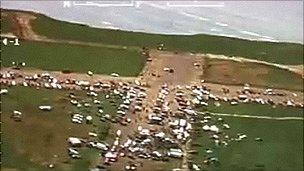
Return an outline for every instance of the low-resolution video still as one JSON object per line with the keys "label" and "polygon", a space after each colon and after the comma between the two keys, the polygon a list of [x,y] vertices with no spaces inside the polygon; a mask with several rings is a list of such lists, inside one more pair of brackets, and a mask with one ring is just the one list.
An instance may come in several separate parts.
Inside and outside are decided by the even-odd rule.
{"label": "low-resolution video still", "polygon": [[303,151],[304,107],[303,84],[304,78],[303,65],[303,1],[260,1],[146,0],[97,0],[89,1],[81,0],[71,1],[49,0],[1,0],[1,69],[0,73],[1,97],[1,171],[182,171],[303,171]]}

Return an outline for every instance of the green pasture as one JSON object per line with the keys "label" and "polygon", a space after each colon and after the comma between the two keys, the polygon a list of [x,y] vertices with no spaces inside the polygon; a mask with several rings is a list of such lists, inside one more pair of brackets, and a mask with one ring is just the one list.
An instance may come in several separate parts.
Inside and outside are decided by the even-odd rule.
{"label": "green pasture", "polygon": [[114,72],[119,74],[122,76],[137,76],[141,71],[145,63],[145,58],[140,55],[140,52],[126,49],[117,49],[98,47],[94,47],[78,45],[73,45],[57,43],[51,43],[33,42],[21,41],[21,46],[15,46],[11,45],[7,46],[2,46],[2,65],[6,67],[12,65],[11,62],[25,62],[27,67],[55,71],[69,70],[75,72],[86,72],[90,70],[98,74],[110,74]]}
{"label": "green pasture", "polygon": [[[2,96],[2,112],[1,116],[2,126],[2,144],[1,148],[2,152],[1,158],[2,164],[2,169],[14,169],[22,171],[27,170],[47,170],[47,164],[51,163],[55,163],[55,170],[75,170],[72,168],[79,167],[85,169],[95,166],[98,154],[96,150],[84,148],[79,151],[84,157],[78,160],[71,160],[67,155],[67,138],[71,136],[80,137],[88,137],[88,132],[92,131],[102,135],[97,138],[104,140],[108,137],[108,132],[99,133],[104,129],[109,130],[111,126],[110,123],[99,121],[97,109],[98,106],[103,107],[105,113],[112,115],[116,114],[117,105],[104,101],[99,106],[92,103],[93,99],[85,95],[85,92],[74,92],[77,99],[83,103],[87,102],[93,105],[85,109],[76,107],[70,104],[68,96],[68,91],[52,90],[45,89],[37,90],[33,88],[21,87],[8,88],[8,94]],[[83,114],[84,116],[89,115],[93,116],[93,124],[72,124],[70,114],[77,112]],[[14,110],[22,111],[22,122],[16,122],[10,117]],[[38,109],[38,105],[49,105],[53,106],[53,110],[48,112],[42,111]],[[105,99],[104,94],[100,94],[99,100]]]}
{"label": "green pasture", "polygon": [[[247,135],[247,138],[239,142],[233,141],[228,143],[228,147],[220,146],[215,146],[215,143],[211,140],[206,132],[200,131],[195,133],[193,144],[200,144],[192,147],[199,152],[191,156],[194,162],[203,166],[203,170],[212,170],[227,171],[227,170],[242,171],[299,171],[303,170],[303,121],[286,121],[264,120],[244,118],[222,117],[227,124],[232,128],[224,132],[231,137],[236,137],[236,133],[242,133]],[[220,160],[217,164],[212,164],[208,166],[203,164],[203,160],[208,157],[216,157]],[[208,154],[206,153],[206,149],[212,149],[214,153]],[[261,138],[263,141],[256,141],[255,138]]]}

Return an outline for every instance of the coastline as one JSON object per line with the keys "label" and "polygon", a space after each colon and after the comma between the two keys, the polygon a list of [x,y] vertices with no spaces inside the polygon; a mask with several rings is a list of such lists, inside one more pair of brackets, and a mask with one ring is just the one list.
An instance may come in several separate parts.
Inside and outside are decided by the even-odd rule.
{"label": "coastline", "polygon": [[[49,1],[47,2],[38,1],[34,3],[27,1],[23,1],[19,3],[4,0],[1,4],[2,8],[37,12],[57,20],[66,21],[72,23],[78,23],[87,25],[91,27],[128,31],[149,33],[171,35],[194,35],[199,34],[214,35],[258,41],[269,42],[282,42],[303,44],[303,27],[302,22],[303,14],[303,10],[298,8],[304,4],[298,3],[287,4],[283,2],[260,3],[256,2],[253,3],[249,2],[243,3],[225,2],[224,7],[215,9],[205,8],[202,10],[193,8],[189,9],[174,9],[161,6],[161,2],[143,2],[139,8],[131,7],[122,8],[116,7],[105,7],[100,13],[100,8],[96,7],[80,7],[64,8],[62,2]],[[285,11],[283,14],[276,11]],[[271,10],[274,6],[277,10]]]}
{"label": "coastline", "polygon": [[224,33],[214,34],[211,32],[204,32],[192,33],[168,32],[157,32],[142,30],[137,30],[125,29],[117,27],[111,26],[100,26],[83,22],[72,20],[67,20],[60,18],[54,17],[46,14],[38,10],[25,10],[10,8],[5,8],[1,7],[1,9],[6,10],[20,11],[34,13],[44,15],[52,19],[69,23],[74,24],[84,25],[89,27],[91,28],[104,29],[122,31],[140,33],[150,34],[165,35],[169,35],[176,36],[181,35],[181,36],[185,35],[187,36],[204,35],[222,37],[237,39],[247,41],[265,42],[274,43],[282,43],[299,44],[304,45],[304,42],[295,41],[289,40],[280,40],[270,39],[264,38],[266,39],[260,38],[248,38],[242,37],[235,35],[226,34]]}

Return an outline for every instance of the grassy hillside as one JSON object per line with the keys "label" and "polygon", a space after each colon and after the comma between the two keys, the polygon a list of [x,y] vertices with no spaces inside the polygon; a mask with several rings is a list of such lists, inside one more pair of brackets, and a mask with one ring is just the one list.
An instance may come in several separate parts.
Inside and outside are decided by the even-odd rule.
{"label": "grassy hillside", "polygon": [[128,46],[140,46],[138,47],[146,46],[154,48],[160,43],[164,43],[166,48],[169,50],[185,51],[206,53],[221,54],[229,56],[241,56],[253,59],[257,59],[275,63],[290,64],[303,64],[303,45],[288,43],[275,43],[251,41],[224,37],[205,35],[204,34],[189,36],[163,35],[142,33],[93,28],[87,26],[59,21],[50,18],[43,15],[37,15],[37,19],[32,22],[34,31],[49,38],[77,40],[93,42],[98,42],[106,44],[110,44]]}
{"label": "grassy hillside", "polygon": [[63,44],[34,42],[21,42],[21,46],[15,46],[11,45],[2,47],[2,66],[11,66],[12,61],[19,62],[26,62],[27,67],[43,69],[45,70],[60,71],[67,69],[77,72],[86,72],[90,70],[99,74],[110,74],[115,72],[123,76],[137,76],[141,71],[145,63],[145,58],[141,56],[139,52],[137,51],[125,49],[119,49],[96,47]]}
{"label": "grassy hillside", "polygon": [[32,21],[33,30],[37,33],[52,38],[59,39],[76,40],[90,42],[96,42],[106,44],[128,46],[135,46],[140,47],[145,46],[155,48],[160,43],[164,43],[166,48],[173,51],[185,51],[205,53],[221,54],[229,56],[239,56],[271,62],[285,64],[303,64],[303,45],[291,43],[276,43],[252,41],[216,36],[206,35],[202,34],[190,36],[165,35],[141,33],[124,31],[93,28],[86,26],[87,25],[76,24],[60,21],[50,18],[44,15],[31,13],[38,17]]}

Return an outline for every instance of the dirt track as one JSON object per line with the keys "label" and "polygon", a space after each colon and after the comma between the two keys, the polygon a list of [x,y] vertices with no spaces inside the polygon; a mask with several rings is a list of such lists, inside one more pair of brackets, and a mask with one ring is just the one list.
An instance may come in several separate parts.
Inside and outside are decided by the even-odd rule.
{"label": "dirt track", "polygon": [[[193,57],[188,55],[174,54],[167,52],[153,51],[149,54],[151,54],[152,61],[148,65],[148,70],[143,77],[143,81],[144,81],[149,85],[153,86],[155,84],[161,84],[166,83],[169,85],[185,85],[199,79],[203,71],[202,67],[195,68],[193,65],[195,62],[202,63],[204,58]],[[175,71],[172,74],[162,69],[166,68],[171,68]],[[157,76],[153,76],[154,73]]]}
{"label": "dirt track", "polygon": [[66,74],[59,71],[50,71],[38,70],[25,69],[19,70],[15,70],[11,68],[1,68],[1,72],[5,72],[12,71],[18,74],[20,74],[24,76],[32,76],[35,74],[37,74],[48,73],[54,77],[59,80],[73,79],[86,81],[93,82],[91,83],[96,82],[100,80],[103,81],[116,81],[129,82],[133,82],[138,78],[134,77],[113,77],[109,75],[101,75],[95,74],[92,76],[90,76],[84,73],[70,73]]}
{"label": "dirt track", "polygon": [[[209,113],[210,115],[219,116],[238,117],[236,118],[248,118],[259,119],[276,120],[284,121],[285,120],[298,120],[303,121],[304,119],[303,117],[277,117],[263,116],[259,116],[243,114],[239,114],[223,113]],[[200,113],[202,112],[197,112]]]}

